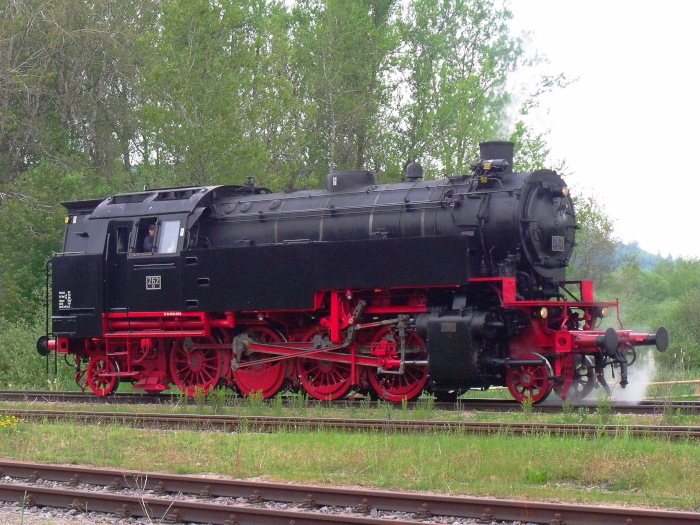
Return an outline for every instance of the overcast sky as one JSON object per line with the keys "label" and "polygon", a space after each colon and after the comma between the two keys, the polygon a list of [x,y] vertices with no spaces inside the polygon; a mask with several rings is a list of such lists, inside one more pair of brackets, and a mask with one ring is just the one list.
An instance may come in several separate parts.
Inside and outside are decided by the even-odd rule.
{"label": "overcast sky", "polygon": [[554,158],[566,160],[568,169],[567,181],[574,191],[594,195],[614,221],[617,235],[623,242],[637,241],[643,249],[655,254],[700,258],[700,169],[697,152],[700,145],[700,88],[697,69],[700,56],[700,1],[682,0],[511,0],[510,8],[514,15],[512,28],[531,30],[534,47],[551,60],[550,70],[564,73],[579,80],[556,94],[546,97],[535,122],[539,128],[551,130],[548,141]]}

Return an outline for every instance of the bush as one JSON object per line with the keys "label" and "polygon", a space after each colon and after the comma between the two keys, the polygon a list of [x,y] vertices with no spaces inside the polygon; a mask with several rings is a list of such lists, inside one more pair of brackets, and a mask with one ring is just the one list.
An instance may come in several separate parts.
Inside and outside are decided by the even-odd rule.
{"label": "bush", "polygon": [[34,389],[47,389],[50,381],[55,382],[59,388],[67,388],[72,382],[72,368],[68,367],[62,362],[58,363],[58,377],[47,373],[46,360],[39,355],[36,350],[36,339],[45,332],[44,320],[37,318],[33,322],[25,321],[8,321],[0,318],[0,383],[0,388],[17,390]]}
{"label": "bush", "polygon": [[660,356],[659,362],[664,370],[674,370],[681,373],[700,368],[700,260],[689,260],[681,259],[676,261],[662,260],[652,272],[644,271],[632,261],[607,278],[604,285],[599,291],[599,298],[613,299],[619,296],[621,307],[621,316],[624,322],[625,328],[652,333],[660,326],[665,326],[669,331],[671,342],[668,352]]}

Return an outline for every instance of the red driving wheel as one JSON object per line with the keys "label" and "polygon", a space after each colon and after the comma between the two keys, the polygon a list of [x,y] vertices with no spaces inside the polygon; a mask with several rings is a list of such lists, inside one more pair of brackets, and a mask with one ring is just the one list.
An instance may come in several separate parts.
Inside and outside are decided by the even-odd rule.
{"label": "red driving wheel", "polygon": [[119,379],[114,374],[119,372],[119,367],[114,359],[103,354],[97,354],[90,359],[87,369],[86,375],[87,379],[86,381],[92,392],[99,396],[105,396],[114,392],[117,388],[119,384]]}
{"label": "red driving wheel", "polygon": [[[393,402],[400,402],[404,400],[411,400],[419,396],[423,390],[428,380],[428,368],[424,365],[410,365],[405,365],[403,374],[387,373],[379,373],[377,368],[366,368],[367,376],[370,383],[380,398]],[[427,361],[426,343],[423,338],[413,331],[407,336],[406,341],[407,352],[406,359],[412,361]],[[391,327],[387,327],[377,332],[372,342],[379,342],[384,339],[399,342],[398,332]]]}
{"label": "red driving wheel", "polygon": [[564,377],[571,376],[571,382],[567,392],[563,392],[563,385],[560,383],[555,383],[553,387],[555,391],[560,397],[575,400],[581,400],[590,394],[598,383],[595,371],[595,366],[593,361],[590,356],[582,355],[572,355],[573,365],[563,367]]}
{"label": "red driving wheel", "polygon": [[[352,369],[350,363],[308,358],[299,358],[297,368],[297,373],[303,388],[311,397],[321,400],[334,400],[342,398],[348,391],[352,385],[351,374]],[[302,342],[310,342],[318,335],[322,336],[329,332],[327,328],[318,326],[312,329],[303,336]]]}
{"label": "red driving wheel", "polygon": [[200,395],[207,395],[218,383],[221,377],[221,354],[217,349],[205,348],[194,348],[192,340],[176,340],[173,344],[170,360],[170,371],[173,381],[181,391],[189,397],[194,397]]}
{"label": "red driving wheel", "polygon": [[[239,368],[233,371],[234,380],[241,393],[249,397],[259,396],[264,399],[274,396],[280,389],[284,382],[286,374],[286,360],[269,360],[274,358],[274,354],[251,353],[242,355]],[[265,326],[254,326],[244,332],[255,342],[263,344],[280,343],[284,342],[283,336],[273,329]]]}

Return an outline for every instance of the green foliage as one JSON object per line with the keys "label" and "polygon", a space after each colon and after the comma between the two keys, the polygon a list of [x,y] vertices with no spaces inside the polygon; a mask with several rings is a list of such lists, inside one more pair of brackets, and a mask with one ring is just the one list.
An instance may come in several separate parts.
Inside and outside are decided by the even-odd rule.
{"label": "green foliage", "polygon": [[550,479],[549,473],[545,468],[539,469],[535,469],[529,465],[525,467],[524,480],[527,483],[537,485],[544,485],[548,483]]}
{"label": "green foliage", "polygon": [[285,67],[290,57],[290,45],[285,32],[288,17],[281,5],[260,0],[229,0],[218,3],[163,1],[159,30],[150,33],[147,44],[153,51],[149,67],[139,85],[146,100],[140,112],[144,126],[144,162],[154,167],[155,184],[166,185],[189,184],[244,183],[247,175],[263,175],[280,169],[284,174],[261,181],[278,187],[291,168],[282,161],[283,154],[297,155],[296,146],[289,143],[296,105],[293,99],[293,86]]}
{"label": "green foliage", "polygon": [[546,141],[548,132],[536,134],[522,122],[517,122],[514,133],[508,139],[515,144],[514,171],[519,172],[530,172],[542,169],[549,169],[554,170],[563,175],[566,171],[567,167],[565,162],[554,162],[550,156],[551,151]]}
{"label": "green foliage", "polygon": [[[421,0],[406,6],[394,0],[300,0],[292,4],[262,0],[199,2],[128,0],[118,5],[73,0],[45,3],[29,0],[1,10],[0,29],[9,36],[0,43],[0,70],[12,73],[0,77],[0,166],[8,166],[9,179],[49,159],[66,174],[91,168],[113,188],[187,184],[243,183],[250,174],[274,189],[321,185],[328,170],[369,168],[382,172],[387,180],[396,180],[407,162],[420,159],[432,173],[465,172],[475,158],[477,142],[503,136],[510,97],[505,85],[509,74],[527,62],[518,40],[508,35],[509,12],[493,1]],[[543,163],[548,153],[543,136],[530,138],[521,123],[516,137],[524,142],[524,156]],[[544,91],[564,84],[557,77],[543,80]]]}
{"label": "green foliage", "polygon": [[419,0],[410,4],[406,20],[400,24],[405,52],[400,55],[398,66],[406,78],[396,86],[399,93],[408,93],[407,102],[396,108],[396,125],[399,130],[397,149],[404,155],[404,160],[420,160],[427,171],[443,171],[449,173],[466,173],[477,156],[478,142],[502,137],[507,119],[505,113],[511,98],[505,88],[507,76],[520,64],[522,53],[519,41],[508,34],[507,23],[511,15],[490,1]]}
{"label": "green foliage", "polygon": [[607,278],[600,292],[609,298],[619,298],[624,309],[623,314],[626,325],[639,330],[655,331],[659,326],[664,326],[670,331],[671,343],[669,350],[659,358],[664,367],[672,367],[678,371],[700,367],[700,259],[680,259],[676,261],[662,260],[653,271],[643,271],[635,259],[631,259],[621,268]]}
{"label": "green foliage", "polygon": [[678,369],[687,370],[700,368],[700,286],[686,291],[675,301],[670,300],[669,315],[666,322],[671,336],[671,347],[663,357],[663,361],[671,364]]}
{"label": "green foliage", "polygon": [[580,227],[576,234],[576,245],[571,261],[572,270],[568,277],[586,280],[596,280],[599,284],[601,279],[613,270],[613,257],[619,242],[614,235],[614,224],[605,212],[604,208],[599,204],[593,196],[574,196],[577,223]]}
{"label": "green foliage", "polygon": [[[30,321],[7,321],[0,318],[0,363],[0,389],[47,389],[51,387],[50,381],[54,381],[64,389],[68,388],[72,382],[72,369],[63,365],[63,363],[58,363],[59,376],[47,375],[47,361],[37,353],[35,345],[37,337],[46,331],[42,320],[37,317]],[[53,372],[53,360],[49,364],[49,371]]]}
{"label": "green foliage", "polygon": [[152,0],[128,0],[117,4],[82,0],[65,0],[54,2],[28,0],[23,2],[11,1],[0,9],[0,105],[0,170],[2,180],[16,180],[18,174],[31,168],[40,162],[52,162],[69,172],[86,161],[105,175],[114,170],[116,161],[122,161],[121,170],[130,167],[130,150],[137,131],[134,119],[133,80],[137,74],[140,54],[135,48],[141,17],[152,11]]}
{"label": "green foliage", "polygon": [[[299,0],[293,4],[263,0],[227,0],[220,2],[182,2],[174,0],[128,0],[115,4],[70,0],[47,3],[31,0],[1,8],[0,75],[0,164],[2,177],[12,181],[41,162],[61,167],[64,176],[77,171],[91,171],[113,189],[200,183],[242,183],[251,175],[273,189],[320,185],[328,170],[370,168],[381,172],[389,180],[398,179],[407,161],[421,160],[432,173],[464,173],[476,156],[477,142],[504,136],[511,99],[505,85],[509,74],[528,62],[517,39],[510,36],[507,23],[512,15],[493,0],[447,1],[421,0],[405,6],[396,0]],[[521,123],[515,137],[523,142],[523,158],[543,164],[548,154],[543,136],[530,137]],[[565,85],[560,77],[543,79],[540,93]],[[524,109],[535,104],[528,98]]]}
{"label": "green foliage", "polygon": [[609,423],[612,415],[612,401],[610,397],[605,392],[601,392],[598,397],[596,412],[601,424],[605,425]]}
{"label": "green foliage", "polygon": [[304,103],[306,149],[299,176],[301,181],[307,180],[312,185],[321,185],[327,172],[348,169],[364,169],[369,164],[381,165],[384,154],[378,146],[382,132],[381,112],[386,106],[391,86],[388,80],[392,55],[399,43],[396,35],[394,15],[396,0],[327,0],[323,2],[301,0],[296,2],[294,13],[294,68],[300,96]]}

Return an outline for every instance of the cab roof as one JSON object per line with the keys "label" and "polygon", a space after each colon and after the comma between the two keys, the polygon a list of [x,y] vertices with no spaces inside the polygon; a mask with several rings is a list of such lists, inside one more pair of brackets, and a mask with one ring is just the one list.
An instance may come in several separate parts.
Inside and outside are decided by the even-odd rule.
{"label": "cab roof", "polygon": [[156,189],[130,193],[117,194],[101,200],[95,199],[63,202],[62,205],[72,212],[78,212],[82,211],[90,214],[89,219],[125,217],[179,213],[191,213],[197,208],[210,205],[214,197],[250,194],[254,192],[254,188],[247,186],[222,185],[218,186],[199,186]]}

